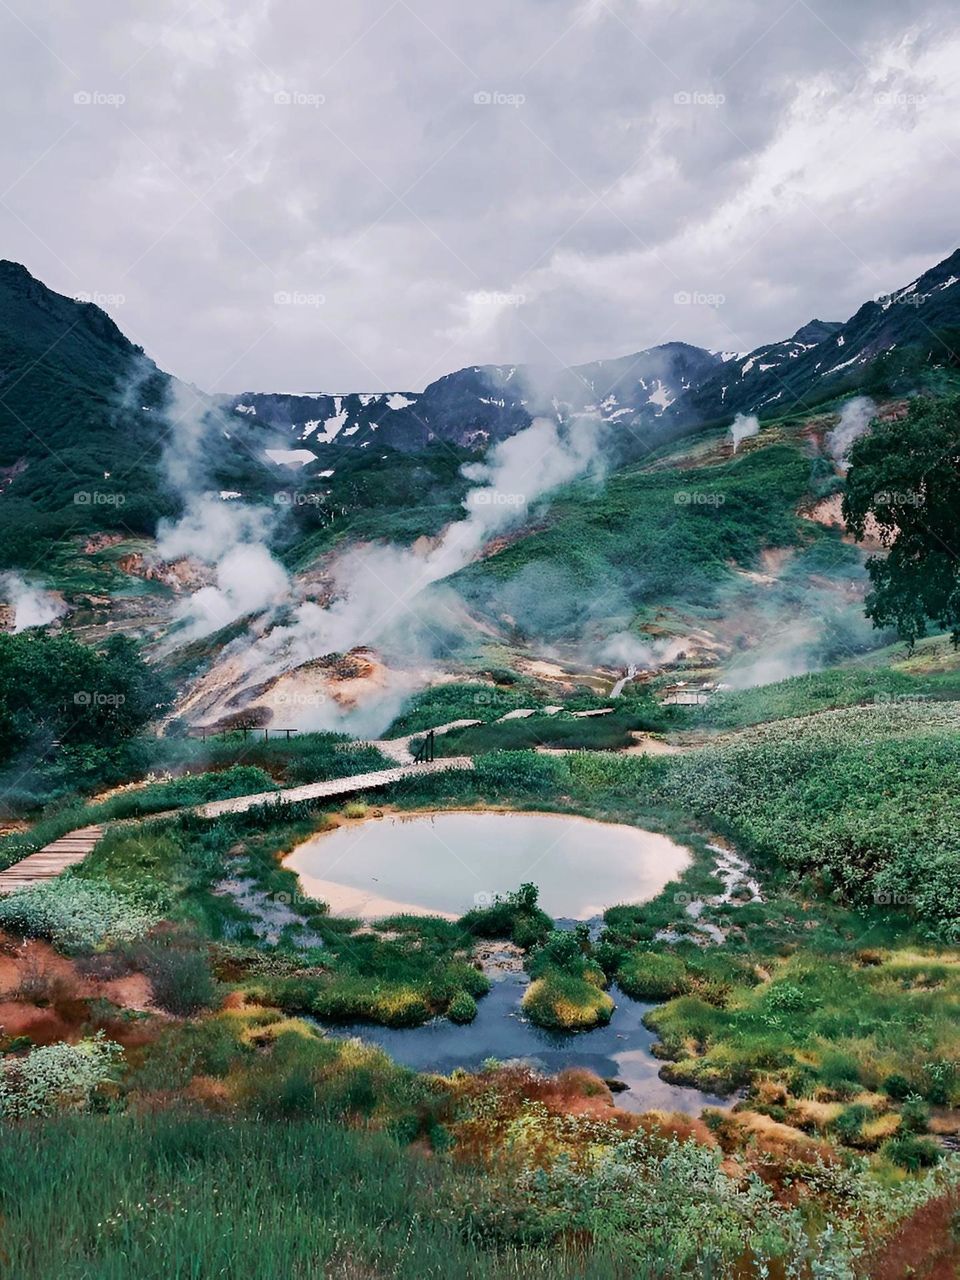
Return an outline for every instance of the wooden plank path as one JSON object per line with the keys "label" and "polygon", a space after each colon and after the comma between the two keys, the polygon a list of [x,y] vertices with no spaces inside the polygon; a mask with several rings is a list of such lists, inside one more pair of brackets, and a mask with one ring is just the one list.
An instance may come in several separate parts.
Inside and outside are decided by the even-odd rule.
{"label": "wooden plank path", "polygon": [[399,765],[395,768],[303,785],[298,787],[260,793],[212,802],[195,807],[192,811],[203,817],[214,817],[224,813],[242,812],[257,805],[291,803],[304,800],[344,796],[388,785],[408,776],[430,774],[456,769],[474,769],[473,759],[469,757],[446,757],[428,763]]}
{"label": "wooden plank path", "polygon": [[54,878],[67,868],[81,862],[95,846],[103,834],[103,828],[98,825],[92,825],[68,833],[0,873],[0,896]]}
{"label": "wooden plank path", "polygon": [[[394,768],[303,785],[298,787],[245,795],[163,814],[145,815],[144,820],[188,811],[209,819],[225,813],[240,813],[258,805],[292,803],[299,801],[350,795],[388,785],[408,776],[430,774],[453,769],[474,769],[471,757],[450,757],[419,764],[403,764]],[[90,825],[67,834],[0,873],[0,896],[53,879],[66,869],[82,861],[95,846],[103,834],[102,826]]]}

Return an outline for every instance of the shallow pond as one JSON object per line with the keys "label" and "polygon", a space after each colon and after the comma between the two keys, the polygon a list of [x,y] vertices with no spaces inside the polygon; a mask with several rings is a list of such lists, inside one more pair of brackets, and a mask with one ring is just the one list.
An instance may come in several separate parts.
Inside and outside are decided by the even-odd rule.
{"label": "shallow pond", "polygon": [[728,1107],[731,1101],[662,1081],[657,1074],[661,1064],[651,1053],[656,1036],[642,1025],[643,1015],[654,1006],[629,1000],[616,987],[610,988],[617,1005],[608,1026],[584,1032],[560,1034],[540,1029],[524,1018],[519,1004],[528,980],[524,974],[507,974],[494,984],[489,994],[479,1000],[477,1018],[468,1026],[457,1026],[440,1017],[418,1028],[394,1029],[366,1024],[324,1026],[329,1035],[357,1038],[382,1047],[398,1062],[418,1071],[448,1074],[458,1067],[476,1071],[488,1057],[505,1061],[522,1059],[549,1075],[571,1067],[589,1068],[605,1079],[617,1079],[629,1088],[614,1097],[618,1108],[635,1111],[658,1109],[698,1114],[704,1106]]}
{"label": "shallow pond", "polygon": [[[649,900],[689,865],[689,851],[665,837],[629,826],[549,814],[472,812],[444,812],[380,818],[347,825],[302,843],[284,861],[298,875],[305,893],[329,903],[333,913],[371,920],[401,911],[455,918],[528,880],[538,884],[541,906],[558,921],[596,920],[609,905]],[[447,1074],[456,1068],[478,1069],[487,1058],[526,1060],[549,1075],[570,1067],[584,1067],[629,1087],[617,1096],[617,1105],[631,1110],[664,1109],[697,1113],[705,1105],[728,1105],[721,1099],[661,1081],[651,1047],[656,1037],[641,1024],[650,1005],[634,1002],[613,988],[617,1007],[608,1026],[574,1034],[558,1034],[538,1028],[524,1017],[520,1004],[528,979],[523,972],[493,968],[493,990],[479,1001],[475,1022],[460,1027],[441,1017],[414,1029],[393,1029],[368,1024],[326,1025],[327,1032],[381,1046],[397,1061],[416,1070]]]}
{"label": "shallow pond", "polygon": [[371,919],[403,911],[458,917],[474,906],[488,904],[495,894],[507,893],[528,880],[539,885],[541,907],[557,919],[590,920],[612,905],[649,900],[689,865],[689,851],[664,836],[629,826],[549,814],[472,812],[443,812],[405,817],[392,816],[343,826],[302,843],[285,860],[285,866],[298,873],[305,894],[329,902],[332,913]]}

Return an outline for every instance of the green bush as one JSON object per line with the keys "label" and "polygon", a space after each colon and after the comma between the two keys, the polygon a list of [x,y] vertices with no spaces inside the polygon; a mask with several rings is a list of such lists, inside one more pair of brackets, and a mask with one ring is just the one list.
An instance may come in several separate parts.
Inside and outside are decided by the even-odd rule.
{"label": "green bush", "polygon": [[541,1027],[557,1030],[585,1030],[609,1022],[615,1006],[611,997],[592,981],[561,970],[552,968],[544,971],[543,975],[534,980],[524,995],[521,1007],[531,1020]]}
{"label": "green bush", "polygon": [[936,1142],[931,1139],[911,1134],[895,1135],[881,1146],[881,1153],[894,1163],[907,1170],[914,1173],[924,1168],[932,1167],[940,1161],[942,1153]]}
{"label": "green bush", "polygon": [[686,993],[690,986],[686,966],[681,958],[668,953],[655,953],[638,949],[629,954],[617,972],[616,981],[623,991],[632,998],[639,1000],[663,1000]]}
{"label": "green bush", "polygon": [[176,935],[153,938],[139,948],[137,954],[140,966],[150,982],[155,1002],[167,1012],[186,1017],[212,1007],[219,1002],[219,993],[206,949],[194,941]]}
{"label": "green bush", "polygon": [[121,1046],[99,1035],[73,1045],[59,1043],[30,1050],[24,1057],[15,1059],[0,1069],[0,1118],[17,1118],[46,1115],[62,1109],[79,1109],[88,1106],[97,1089],[112,1079],[116,1063],[122,1055]]}
{"label": "green bush", "polygon": [[490,906],[472,909],[459,920],[460,927],[476,937],[511,940],[518,946],[528,949],[543,941],[553,927],[553,920],[537,906],[539,889],[530,883],[521,886],[519,890],[496,898]]}
{"label": "green bush", "polygon": [[460,991],[452,999],[447,1010],[447,1016],[450,1021],[460,1024],[466,1024],[472,1022],[477,1014],[477,1003],[473,996],[467,991]]}
{"label": "green bush", "polygon": [[144,936],[158,921],[159,914],[130,895],[117,892],[102,881],[82,878],[68,871],[54,880],[21,890],[0,899],[0,927],[25,936],[48,939],[63,950],[90,950],[107,944],[132,941]]}

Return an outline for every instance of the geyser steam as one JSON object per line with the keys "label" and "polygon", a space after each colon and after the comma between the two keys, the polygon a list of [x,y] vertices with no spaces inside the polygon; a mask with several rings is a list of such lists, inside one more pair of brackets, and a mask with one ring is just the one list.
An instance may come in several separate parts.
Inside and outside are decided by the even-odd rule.
{"label": "geyser steam", "polygon": [[[283,673],[324,654],[348,650],[359,645],[382,646],[392,637],[399,637],[406,661],[430,658],[437,601],[423,597],[426,589],[467,565],[490,538],[524,519],[531,504],[556,487],[582,475],[599,478],[604,469],[601,444],[602,422],[585,416],[562,428],[550,419],[537,419],[528,428],[494,447],[485,461],[464,466],[465,477],[476,482],[464,500],[466,518],[450,525],[437,544],[425,554],[390,545],[349,549],[333,566],[334,601],[327,609],[309,601],[299,604],[289,625],[278,627],[252,644],[243,658],[248,670],[256,670],[260,679]],[[330,721],[331,707],[317,713],[318,722]]]}
{"label": "geyser steam", "polygon": [[757,435],[760,429],[759,419],[754,415],[748,416],[738,412],[730,428],[734,454],[738,450],[740,443],[745,439]]}
{"label": "geyser steam", "polygon": [[14,609],[14,620],[13,631],[17,633],[27,629],[46,625],[54,621],[66,611],[66,606],[58,597],[38,586],[28,583],[21,575],[11,572],[0,577],[0,591]]}
{"label": "geyser steam", "polygon": [[842,470],[847,470],[847,457],[854,442],[868,430],[870,423],[877,411],[875,403],[868,397],[861,396],[848,401],[843,407],[839,423],[827,436],[826,444],[828,450]]}

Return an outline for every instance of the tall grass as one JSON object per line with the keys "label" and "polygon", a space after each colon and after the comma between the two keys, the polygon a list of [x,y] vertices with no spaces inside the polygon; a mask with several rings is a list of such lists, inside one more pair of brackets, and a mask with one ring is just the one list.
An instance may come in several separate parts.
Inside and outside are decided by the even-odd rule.
{"label": "tall grass", "polygon": [[[321,1119],[270,1123],[176,1112],[137,1116],[76,1117],[0,1130],[0,1272],[17,1280],[199,1280],[219,1276],[256,1280],[284,1278],[354,1280],[439,1277],[504,1280],[508,1277],[582,1277],[611,1280],[625,1273],[607,1252],[556,1243],[543,1250],[486,1249],[449,1209],[458,1189],[467,1195],[470,1181],[441,1158],[425,1159],[383,1133],[349,1131]],[[668,1275],[666,1258],[652,1245],[647,1264],[630,1271],[631,1276]]]}

